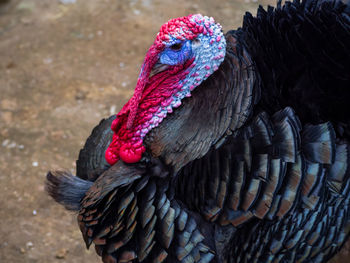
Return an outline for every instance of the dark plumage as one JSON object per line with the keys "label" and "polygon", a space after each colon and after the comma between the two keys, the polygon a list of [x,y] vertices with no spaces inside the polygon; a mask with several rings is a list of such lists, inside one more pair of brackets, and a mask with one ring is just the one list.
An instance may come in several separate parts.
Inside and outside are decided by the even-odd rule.
{"label": "dark plumage", "polygon": [[[350,106],[350,7],[339,1],[306,0],[278,4],[277,8],[259,9],[256,17],[246,13],[242,28],[226,33],[226,55],[218,70],[205,80],[170,114],[157,127],[150,130],[142,141],[146,151],[138,162],[126,164],[121,160],[111,166],[102,158],[114,135],[109,129],[114,117],[102,121],[93,131],[80,153],[77,163],[77,178],[57,172],[49,173],[47,179],[48,193],[67,208],[79,211],[78,220],[87,248],[94,242],[97,252],[105,262],[325,262],[338,252],[347,239],[350,229]],[[159,62],[155,67],[159,73]]]}
{"label": "dark plumage", "polygon": [[110,129],[112,121],[116,118],[116,116],[112,116],[107,119],[104,119],[100,121],[99,125],[95,127],[86,142],[86,147],[80,150],[79,157],[76,162],[77,172],[77,176],[83,179],[93,181],[105,170],[109,167],[109,166],[104,157],[104,152],[112,138],[113,133]]}

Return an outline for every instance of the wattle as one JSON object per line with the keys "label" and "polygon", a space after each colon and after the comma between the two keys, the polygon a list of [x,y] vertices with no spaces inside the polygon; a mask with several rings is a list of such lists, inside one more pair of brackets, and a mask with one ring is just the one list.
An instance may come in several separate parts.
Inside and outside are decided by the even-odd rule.
{"label": "wattle", "polygon": [[107,149],[105,155],[106,160],[111,166],[121,159],[127,163],[134,163],[139,161],[146,149],[143,145],[143,139],[148,132],[153,128],[158,126],[161,121],[165,118],[167,114],[172,112],[173,108],[179,107],[182,103],[173,103],[175,94],[181,91],[183,85],[180,81],[184,80],[193,61],[193,59],[180,66],[174,66],[163,72],[159,73],[151,78],[143,91],[132,127],[128,130],[127,122],[131,109],[131,102],[132,98],[126,103],[113,122],[111,128],[114,132],[113,138],[111,143]]}

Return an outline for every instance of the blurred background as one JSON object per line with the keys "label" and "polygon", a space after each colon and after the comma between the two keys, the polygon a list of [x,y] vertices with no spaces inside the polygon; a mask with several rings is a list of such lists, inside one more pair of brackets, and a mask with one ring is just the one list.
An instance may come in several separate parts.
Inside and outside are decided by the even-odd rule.
{"label": "blurred background", "polygon": [[[212,16],[223,25],[225,31],[240,26],[245,10],[255,14],[258,5],[275,4],[275,1],[237,0],[233,1],[219,0],[193,1],[181,0],[133,0],[129,1],[111,0],[0,0],[0,201],[0,262],[100,262],[93,249],[86,250],[73,213],[66,212],[63,208],[52,201],[45,193],[43,184],[46,172],[50,169],[61,168],[69,169],[74,173],[76,160],[79,151],[92,129],[101,119],[117,112],[132,94],[143,58],[161,25],[171,18],[197,13]],[[332,262],[342,263],[350,262],[347,258],[349,249],[345,248]]]}

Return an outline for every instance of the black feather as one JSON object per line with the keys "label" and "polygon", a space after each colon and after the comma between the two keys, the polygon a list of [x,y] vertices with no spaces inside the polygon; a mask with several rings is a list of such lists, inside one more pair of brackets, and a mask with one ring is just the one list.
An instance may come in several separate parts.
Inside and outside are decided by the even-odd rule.
{"label": "black feather", "polygon": [[105,152],[111,141],[114,132],[110,129],[112,121],[117,117],[114,115],[106,119],[101,120],[99,124],[94,128],[91,134],[86,141],[84,147],[80,151],[78,160],[76,162],[77,172],[77,176],[81,178],[86,180],[95,181],[97,177],[111,166],[106,162],[105,157]]}
{"label": "black feather", "polygon": [[67,209],[77,211],[80,209],[80,203],[85,194],[91,186],[92,182],[81,179],[65,171],[61,171],[55,170],[57,171],[51,171],[47,173],[45,184],[45,188],[47,192],[54,200],[62,205]]}
{"label": "black feather", "polygon": [[338,1],[329,0],[323,1],[306,0],[301,3],[291,3],[287,2],[273,11],[267,12],[260,7],[256,18],[249,14],[245,16],[242,29],[238,29],[237,33],[242,42],[248,49],[262,80],[261,97],[258,108],[266,110],[270,114],[289,106],[293,107],[302,122],[309,122],[315,124],[331,120],[335,123],[341,122],[347,126],[346,134],[350,139],[350,108],[347,104],[350,100],[350,88],[349,84],[350,78],[350,34],[349,7]]}

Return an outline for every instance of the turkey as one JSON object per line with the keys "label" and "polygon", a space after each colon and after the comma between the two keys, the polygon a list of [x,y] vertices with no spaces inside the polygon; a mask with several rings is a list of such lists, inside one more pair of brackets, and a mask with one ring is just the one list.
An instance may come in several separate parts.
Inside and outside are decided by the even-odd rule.
{"label": "turkey", "polygon": [[350,232],[350,6],[336,0],[296,0],[265,9],[260,7],[255,18],[248,12],[244,18],[242,27],[223,34],[220,26],[213,18],[196,14],[170,20],[162,26],[146,56],[139,75],[134,94],[117,115],[103,120],[93,130],[77,160],[77,177],[65,171],[52,171],[47,174],[46,186],[48,193],[68,210],[77,211],[78,223],[87,247],[94,245],[103,262],[262,262],[326,262],[341,249]]}

